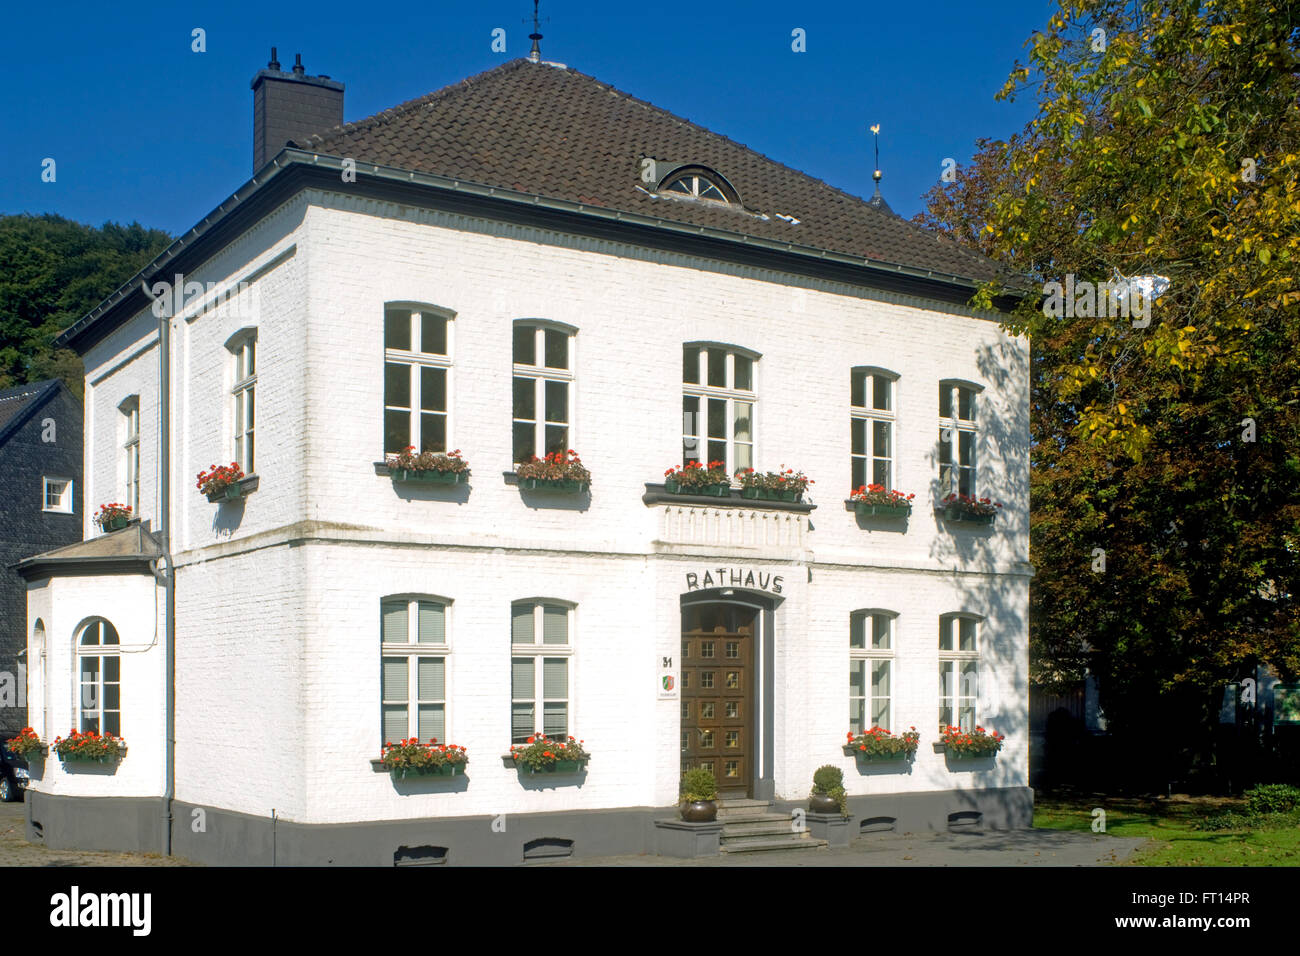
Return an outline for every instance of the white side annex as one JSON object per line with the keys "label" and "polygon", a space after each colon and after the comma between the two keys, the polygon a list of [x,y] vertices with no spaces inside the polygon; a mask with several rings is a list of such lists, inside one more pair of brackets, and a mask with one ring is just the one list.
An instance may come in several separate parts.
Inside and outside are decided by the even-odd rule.
{"label": "white side annex", "polygon": [[[737,795],[785,807],[804,804],[816,767],[841,766],[855,819],[945,828],[956,813],[982,813],[985,826],[1028,826],[1028,343],[961,305],[769,266],[569,229],[385,198],[316,177],[240,228],[183,273],[206,290],[170,319],[171,539],[175,578],[175,772],[173,852],[201,861],[267,863],[391,863],[412,847],[431,847],[451,862],[509,862],[554,844],[580,854],[657,851],[651,820],[673,818],[683,764],[705,761]],[[46,744],[76,728],[107,727],[113,699],[128,752],[119,764],[79,766],[49,756],[34,767],[28,833],[54,846],[158,849],[165,804],[165,605],[152,538],[134,525],[106,536],[88,520],[98,503],[124,500],[138,467],[141,523],[159,525],[159,323],[146,303],[84,349],[86,544],[29,560],[28,633],[42,627],[46,665],[29,690],[33,726]],[[663,493],[664,470],[683,462],[684,432],[712,457],[714,433],[730,467],[800,468],[816,481],[800,506],[686,499]],[[469,483],[442,488],[394,481],[381,466],[391,429],[413,418],[412,435],[461,451],[473,470]],[[594,477],[588,495],[524,492],[511,476],[529,421],[542,447],[554,437],[579,453]],[[466,775],[398,780],[372,763],[401,727],[468,748]],[[593,757],[582,774],[527,777],[501,759],[530,725],[580,738]],[[916,759],[893,768],[861,767],[842,749],[852,718],[922,735]],[[716,681],[743,680],[735,721],[703,735],[682,678],[698,680],[717,659]],[[855,478],[882,468],[890,486],[917,495],[908,520],[860,519],[845,502]],[[722,640],[706,661],[682,657],[684,628],[730,627],[729,607],[754,624],[748,658],[732,678]],[[997,757],[960,765],[933,750],[944,718],[1007,736]],[[990,528],[947,521],[939,512],[942,476],[1004,505]],[[252,457],[245,498],[212,504],[194,486],[201,469]],[[721,431],[683,417],[689,396],[724,412]],[[89,654],[81,639],[99,621],[110,623],[120,643]],[[965,474],[940,462],[946,434]],[[531,366],[518,350],[530,334],[536,349]],[[487,826],[505,813],[506,833]]]}

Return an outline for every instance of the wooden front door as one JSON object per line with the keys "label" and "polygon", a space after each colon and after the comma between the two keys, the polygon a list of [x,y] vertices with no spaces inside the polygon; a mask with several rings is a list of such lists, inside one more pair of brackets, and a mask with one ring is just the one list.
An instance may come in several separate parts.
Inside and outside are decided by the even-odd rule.
{"label": "wooden front door", "polygon": [[756,749],[753,737],[753,659],[758,609],[736,605],[710,604],[683,607],[681,662],[681,770],[702,766],[714,774],[721,796],[748,796],[751,790]]}

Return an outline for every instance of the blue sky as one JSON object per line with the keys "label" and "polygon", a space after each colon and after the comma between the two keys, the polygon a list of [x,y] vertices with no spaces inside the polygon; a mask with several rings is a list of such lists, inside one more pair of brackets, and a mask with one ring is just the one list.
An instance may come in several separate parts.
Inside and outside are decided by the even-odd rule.
{"label": "blue sky", "polygon": [[[137,221],[176,234],[187,230],[251,176],[252,96],[249,84],[275,44],[285,70],[300,51],[308,74],[328,74],[346,84],[345,120],[355,120],[528,53],[532,3],[525,0],[485,0],[461,4],[394,0],[377,6],[322,0],[309,4],[230,1],[188,4],[77,3],[9,4],[0,49],[6,72],[0,109],[0,213],[51,212],[88,223]],[[968,161],[978,137],[1004,137],[1022,128],[1034,111],[1031,102],[997,103],[993,99],[1032,32],[1042,27],[1055,5],[1047,0],[1000,0],[996,2],[827,3],[723,2],[711,5],[627,4],[542,0],[543,58],[560,61],[860,196],[872,194],[871,123],[881,123],[882,192],[895,211],[909,217],[921,209],[920,196],[938,179],[944,158]],[[506,54],[491,52],[492,30],[506,29]],[[191,30],[206,31],[206,53],[192,52]],[[41,182],[42,161],[56,159],[56,182]],[[791,33],[805,30],[807,52],[793,53]]]}

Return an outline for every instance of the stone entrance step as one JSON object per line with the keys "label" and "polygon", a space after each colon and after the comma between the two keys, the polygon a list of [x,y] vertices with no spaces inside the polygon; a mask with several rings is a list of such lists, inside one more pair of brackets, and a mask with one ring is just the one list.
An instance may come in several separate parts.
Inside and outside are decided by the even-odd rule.
{"label": "stone entrance step", "polygon": [[756,852],[771,850],[815,850],[828,846],[825,840],[813,839],[807,831],[799,832],[793,830],[790,816],[772,812],[771,802],[747,799],[740,800],[732,799],[720,805],[717,819],[723,824],[720,836],[720,848],[723,853]]}

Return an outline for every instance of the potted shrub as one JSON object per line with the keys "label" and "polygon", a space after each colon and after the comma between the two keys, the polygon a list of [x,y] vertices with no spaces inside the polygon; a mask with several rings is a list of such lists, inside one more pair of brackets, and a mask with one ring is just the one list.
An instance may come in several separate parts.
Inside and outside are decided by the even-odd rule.
{"label": "potted shrub", "polygon": [[130,519],[132,509],[128,506],[118,503],[101,504],[99,511],[94,515],[93,520],[105,532],[109,532],[119,530],[125,527]]}
{"label": "potted shrub", "polygon": [[454,484],[466,482],[471,474],[468,464],[462,457],[459,449],[446,454],[427,451],[416,454],[414,446],[408,446],[400,453],[387,455],[386,462],[390,476],[395,481],[418,481],[439,484]]}
{"label": "potted shrub", "polygon": [[887,490],[880,484],[869,484],[860,487],[851,493],[850,499],[858,516],[906,517],[911,514],[913,494],[905,494],[896,490]]}
{"label": "potted shrub", "polygon": [[554,452],[539,460],[535,455],[527,462],[520,464],[517,471],[520,487],[530,490],[547,490],[574,493],[585,491],[590,487],[591,474],[582,464],[576,452],[570,449],[565,452]]}
{"label": "potted shrub", "polygon": [[854,755],[860,761],[881,761],[910,759],[917,751],[919,740],[919,734],[914,727],[901,735],[894,735],[882,728],[873,725],[871,729],[859,735],[854,735],[851,730],[847,735],[847,741],[844,747],[845,753]]}
{"label": "potted shrub", "polygon": [[112,734],[100,735],[96,732],[81,733],[73,729],[68,738],[56,738],[53,747],[62,762],[98,762],[105,763],[119,759],[124,756],[126,749],[124,742]]}
{"label": "potted shrub", "polygon": [[988,499],[950,493],[943,501],[945,518],[951,521],[988,525],[992,524],[1002,504]]}
{"label": "potted shrub", "polygon": [[705,769],[696,767],[688,770],[682,775],[680,789],[681,819],[687,822],[710,822],[716,820],[717,810],[717,786],[713,773]]}
{"label": "potted shrub", "polygon": [[584,742],[569,736],[566,741],[562,738],[548,738],[544,733],[528,737],[527,746],[511,746],[510,753],[506,757],[517,769],[531,774],[542,773],[573,773],[584,769],[591,756],[583,746]]}
{"label": "potted shrub", "polygon": [[225,499],[237,499],[243,497],[243,490],[240,481],[246,476],[238,464],[233,462],[227,466],[210,465],[210,470],[198,473],[196,487],[212,502]]}
{"label": "potted shrub", "polygon": [[814,772],[813,785],[809,795],[809,811],[815,813],[838,813],[847,818],[847,794],[843,784],[843,774],[839,767],[831,765],[823,765]]}
{"label": "potted shrub", "polygon": [[725,463],[721,461],[712,461],[705,465],[698,461],[693,460],[680,467],[665,470],[665,490],[670,494],[691,494],[721,497],[728,497],[730,493],[730,481],[725,471]]}
{"label": "potted shrub", "polygon": [[950,726],[944,729],[941,739],[946,755],[951,759],[974,759],[994,756],[1001,749],[1005,736],[995,732],[990,734],[978,725],[973,732],[966,732],[957,727]]}
{"label": "potted shrub", "polygon": [[44,755],[47,749],[32,727],[23,727],[18,735],[6,741],[6,746],[10,752],[16,756],[26,759]]}
{"label": "potted shrub", "polygon": [[427,745],[423,744],[415,737],[395,743],[384,743],[381,760],[386,769],[395,776],[426,775],[453,776],[463,771],[467,763],[466,749],[462,746],[438,744],[436,738],[431,738]]}

